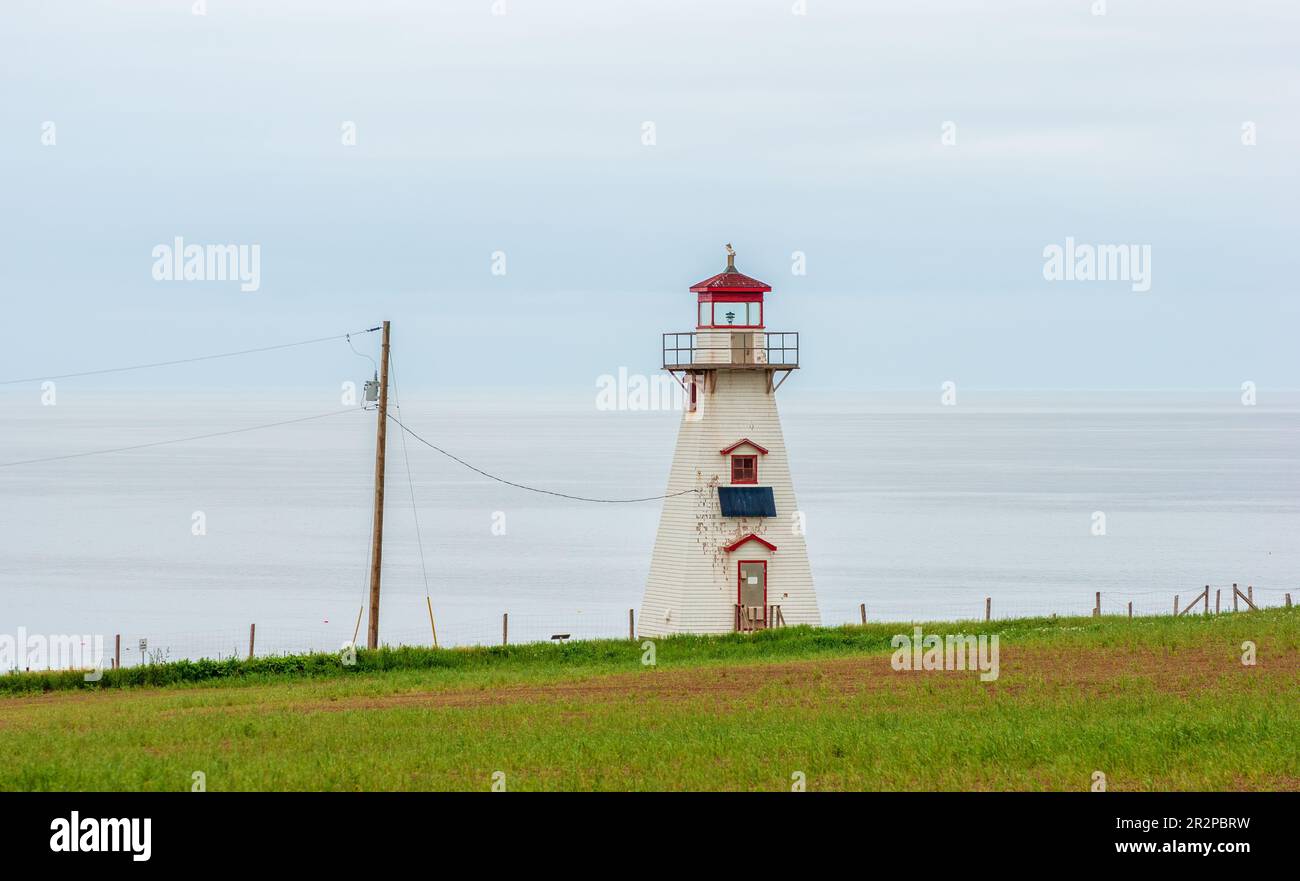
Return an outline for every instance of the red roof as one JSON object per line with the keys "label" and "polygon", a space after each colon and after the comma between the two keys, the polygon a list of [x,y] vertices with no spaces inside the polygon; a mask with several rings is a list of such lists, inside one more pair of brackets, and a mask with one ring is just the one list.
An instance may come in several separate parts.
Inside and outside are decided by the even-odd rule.
{"label": "red roof", "polygon": [[767,547],[770,551],[776,551],[778,547],[756,534],[750,533],[731,544],[723,548],[724,552],[730,553],[750,541],[756,541]]}
{"label": "red roof", "polygon": [[734,269],[729,269],[690,287],[690,291],[700,293],[732,291],[741,292],[771,292],[771,286],[759,280],[750,277]]}
{"label": "red roof", "polygon": [[760,445],[747,438],[742,439],[720,451],[720,455],[726,455],[743,445],[748,445],[752,447],[762,454],[766,455],[769,451]]}

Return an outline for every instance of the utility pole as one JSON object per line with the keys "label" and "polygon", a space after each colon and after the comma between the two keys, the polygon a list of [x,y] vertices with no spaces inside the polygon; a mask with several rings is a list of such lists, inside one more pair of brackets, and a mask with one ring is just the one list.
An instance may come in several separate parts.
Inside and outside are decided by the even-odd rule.
{"label": "utility pole", "polygon": [[387,410],[390,337],[390,321],[382,322],[382,335],[379,396],[374,487],[373,537],[370,581],[370,608],[367,645],[369,649],[378,649],[379,611],[384,505],[385,454],[386,448]]}

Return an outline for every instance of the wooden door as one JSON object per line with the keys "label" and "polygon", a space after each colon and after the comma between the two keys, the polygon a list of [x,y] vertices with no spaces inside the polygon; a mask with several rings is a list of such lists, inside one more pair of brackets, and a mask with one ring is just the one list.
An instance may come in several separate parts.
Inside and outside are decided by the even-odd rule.
{"label": "wooden door", "polygon": [[766,626],[767,590],[766,561],[741,561],[738,565],[738,604],[741,608],[743,619],[751,617],[749,609],[757,609],[752,617],[756,619],[755,626],[761,627]]}
{"label": "wooden door", "polygon": [[731,364],[747,364],[752,363],[752,341],[753,335],[749,333],[740,333],[732,332],[731,336]]}

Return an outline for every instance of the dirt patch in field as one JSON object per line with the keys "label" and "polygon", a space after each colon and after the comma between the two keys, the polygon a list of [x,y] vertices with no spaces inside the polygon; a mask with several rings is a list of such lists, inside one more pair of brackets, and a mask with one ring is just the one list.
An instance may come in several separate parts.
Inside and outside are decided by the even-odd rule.
{"label": "dirt patch in field", "polygon": [[504,685],[488,688],[417,691],[389,695],[344,696],[294,705],[304,711],[335,711],[413,707],[466,708],[527,703],[685,701],[705,699],[727,708],[759,702],[765,705],[797,704],[815,690],[819,699],[840,694],[847,698],[866,693],[933,687],[969,691],[976,685],[998,692],[1040,691],[1048,694],[1064,689],[1101,696],[1140,684],[1159,692],[1191,696],[1212,687],[1220,677],[1234,677],[1277,688],[1294,687],[1300,667],[1300,651],[1270,658],[1269,666],[1244,667],[1235,656],[1198,649],[1166,650],[1058,650],[1002,648],[999,680],[982,684],[976,671],[894,671],[887,655],[680,669],[648,669],[642,673],[618,674],[559,682]]}
{"label": "dirt patch in field", "polygon": [[[706,701],[721,711],[757,705],[794,706],[833,699],[853,700],[865,694],[906,694],[915,689],[940,689],[974,697],[1034,693],[1047,697],[1063,692],[1104,697],[1135,688],[1191,696],[1219,687],[1226,676],[1231,686],[1268,690],[1294,689],[1300,676],[1300,651],[1273,653],[1254,667],[1243,666],[1235,653],[1201,648],[1020,648],[1001,645],[999,679],[982,684],[976,671],[894,671],[887,654],[795,661],[677,668],[665,667],[550,682],[440,688],[381,695],[334,695],[303,700],[277,698],[276,708],[299,712],[329,712],[420,707],[456,709],[528,703],[579,704],[657,701],[678,702]],[[128,699],[174,699],[180,692],[167,689],[54,693],[0,701],[0,728],[30,712],[60,704],[74,704],[80,708]],[[269,708],[256,700],[226,705],[160,708],[160,716],[173,717],[206,713],[264,713]],[[191,694],[201,700],[202,690]]]}

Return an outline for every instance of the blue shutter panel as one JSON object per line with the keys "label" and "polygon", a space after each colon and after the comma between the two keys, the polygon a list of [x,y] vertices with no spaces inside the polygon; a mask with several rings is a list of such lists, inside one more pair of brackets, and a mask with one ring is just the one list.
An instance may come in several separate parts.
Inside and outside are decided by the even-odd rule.
{"label": "blue shutter panel", "polygon": [[718,488],[722,517],[773,517],[777,515],[772,487],[730,486]]}

